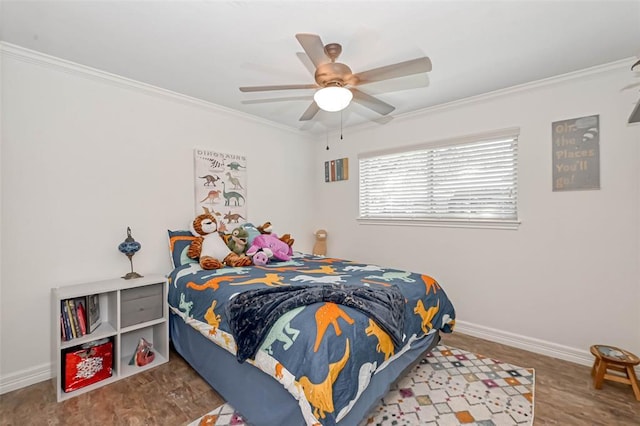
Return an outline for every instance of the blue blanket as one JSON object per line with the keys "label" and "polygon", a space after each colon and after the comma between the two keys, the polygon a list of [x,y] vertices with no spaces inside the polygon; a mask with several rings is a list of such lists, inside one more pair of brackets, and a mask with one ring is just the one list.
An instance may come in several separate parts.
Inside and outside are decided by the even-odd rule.
{"label": "blue blanket", "polygon": [[[373,375],[395,361],[398,356],[427,334],[452,331],[455,323],[455,311],[451,302],[437,281],[427,275],[338,259],[296,254],[291,261],[259,266],[202,270],[197,263],[180,266],[169,274],[169,304],[173,312],[211,341],[266,373],[282,384],[298,402],[303,416],[308,424],[333,425],[347,414]],[[255,319],[232,326],[236,315],[242,316],[253,310]],[[274,303],[266,303],[268,296],[276,295]],[[253,335],[251,328],[257,325],[259,333]],[[298,297],[306,302],[292,300]]]}
{"label": "blue blanket", "polygon": [[232,333],[237,345],[237,360],[241,362],[254,357],[260,345],[275,322],[285,313],[295,308],[320,302],[328,302],[351,307],[361,311],[375,321],[380,328],[390,336],[396,348],[401,346],[403,340],[404,318],[404,296],[395,286],[385,287],[373,287],[347,286],[340,284],[333,285],[282,287],[254,290],[245,292],[233,298],[227,306],[227,315]]}

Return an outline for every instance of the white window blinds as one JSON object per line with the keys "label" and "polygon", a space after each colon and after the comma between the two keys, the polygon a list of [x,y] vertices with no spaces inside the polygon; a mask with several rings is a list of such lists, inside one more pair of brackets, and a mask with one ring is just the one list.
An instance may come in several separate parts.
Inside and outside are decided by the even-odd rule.
{"label": "white window blinds", "polygon": [[414,147],[402,152],[375,153],[362,155],[359,159],[359,217],[364,220],[435,221],[517,222],[517,153],[518,131],[511,129],[511,131],[444,142],[421,147]]}

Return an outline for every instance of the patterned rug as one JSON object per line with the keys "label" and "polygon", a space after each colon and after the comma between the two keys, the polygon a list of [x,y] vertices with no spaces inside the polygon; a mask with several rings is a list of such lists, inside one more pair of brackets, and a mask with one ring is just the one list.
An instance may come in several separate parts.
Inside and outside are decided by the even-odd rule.
{"label": "patterned rug", "polygon": [[[535,374],[533,369],[527,369],[451,347],[439,345],[405,376],[394,385],[378,406],[361,422],[359,426],[414,426],[477,425],[486,426],[529,425],[533,423]],[[245,426],[242,416],[227,403],[189,424],[189,426]]]}

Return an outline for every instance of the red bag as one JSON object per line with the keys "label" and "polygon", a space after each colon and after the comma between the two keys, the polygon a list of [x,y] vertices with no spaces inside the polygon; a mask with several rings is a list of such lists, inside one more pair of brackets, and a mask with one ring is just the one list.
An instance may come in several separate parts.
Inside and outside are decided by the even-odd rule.
{"label": "red bag", "polygon": [[112,376],[113,360],[113,343],[108,339],[102,339],[102,340],[90,343],[77,348],[72,348],[65,354],[64,367],[64,379],[62,384],[65,392],[70,392]]}
{"label": "red bag", "polygon": [[155,355],[151,349],[153,345],[145,339],[141,338],[135,351],[128,365],[144,366],[154,361]]}

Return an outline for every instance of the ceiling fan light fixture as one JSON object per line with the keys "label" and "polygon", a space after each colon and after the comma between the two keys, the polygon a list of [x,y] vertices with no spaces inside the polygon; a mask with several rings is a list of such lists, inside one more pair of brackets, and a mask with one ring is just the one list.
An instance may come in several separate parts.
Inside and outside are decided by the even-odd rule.
{"label": "ceiling fan light fixture", "polygon": [[345,109],[350,103],[353,97],[352,91],[344,87],[331,86],[320,89],[314,93],[314,100],[320,109],[330,112],[336,112]]}

